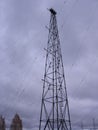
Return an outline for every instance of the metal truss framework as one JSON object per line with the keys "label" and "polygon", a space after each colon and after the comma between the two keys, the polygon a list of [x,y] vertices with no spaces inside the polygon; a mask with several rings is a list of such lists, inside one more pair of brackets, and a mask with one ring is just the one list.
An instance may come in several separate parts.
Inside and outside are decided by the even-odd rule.
{"label": "metal truss framework", "polygon": [[62,58],[60,43],[58,31],[56,17],[56,13],[53,9],[49,9],[51,15],[49,27],[48,44],[47,43],[46,55],[45,72],[43,82],[43,86],[42,101],[41,108],[40,119],[39,130],[71,130],[71,125],[69,109],[67,94],[65,78],[64,74],[64,70]]}

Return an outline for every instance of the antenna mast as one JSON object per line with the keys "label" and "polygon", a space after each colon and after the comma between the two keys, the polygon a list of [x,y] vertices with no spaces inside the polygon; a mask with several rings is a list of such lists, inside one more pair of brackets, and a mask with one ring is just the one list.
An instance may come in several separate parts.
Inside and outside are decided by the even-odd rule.
{"label": "antenna mast", "polygon": [[57,24],[56,15],[57,14],[55,10],[51,8],[49,10],[51,14],[49,28],[48,42],[47,44],[46,55],[45,72],[43,82],[43,86],[42,101],[41,106],[40,121],[39,130],[71,130],[71,125],[69,109],[67,93],[66,86],[64,71],[63,63],[62,58],[60,43],[59,37]]}

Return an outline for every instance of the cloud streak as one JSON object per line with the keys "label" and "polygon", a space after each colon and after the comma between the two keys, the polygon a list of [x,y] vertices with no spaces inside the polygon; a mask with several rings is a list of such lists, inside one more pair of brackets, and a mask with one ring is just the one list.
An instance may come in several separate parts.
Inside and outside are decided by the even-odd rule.
{"label": "cloud streak", "polygon": [[37,127],[39,123],[39,119],[41,99],[42,87],[42,80],[44,72],[45,52],[42,50],[47,46],[48,31],[44,28],[49,22],[49,18],[50,14],[46,9],[52,7],[57,10],[57,16],[61,45],[65,71],[68,93],[69,103],[73,128],[74,126],[79,127],[79,123],[83,120],[87,126],[90,124],[90,118],[96,118],[96,122],[98,119],[96,116],[98,112],[97,109],[98,105],[97,101],[98,99],[97,95],[98,87],[97,88],[98,80],[97,81],[98,73],[98,68],[97,70],[98,62],[98,43],[97,45],[98,37],[98,20],[97,16],[98,12],[98,2],[95,0],[81,0],[67,1],[63,1],[49,0],[42,0],[42,3],[38,0],[34,1],[30,0],[29,1],[25,0],[6,0],[2,1],[0,1],[0,100],[0,114],[5,115],[6,120],[9,127],[11,120],[16,112],[19,113],[23,121],[24,128],[32,128]]}

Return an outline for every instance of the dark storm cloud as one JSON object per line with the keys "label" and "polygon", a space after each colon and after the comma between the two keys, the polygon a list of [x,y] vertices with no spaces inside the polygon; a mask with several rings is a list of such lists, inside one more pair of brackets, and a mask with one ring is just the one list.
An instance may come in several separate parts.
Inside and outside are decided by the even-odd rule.
{"label": "dark storm cloud", "polygon": [[37,0],[36,1],[28,0],[1,0],[0,3],[0,100],[0,113],[4,115],[9,125],[15,113],[19,113],[23,120],[24,127],[31,128],[37,127],[39,123],[39,118],[41,99],[42,88],[42,84],[41,80],[43,76],[44,72],[45,53],[43,50],[46,46],[48,35],[48,30],[44,29],[46,24],[48,27],[50,13],[46,9],[52,7],[58,11],[57,17],[62,51],[67,85],[72,123],[76,126],[83,120],[88,124],[90,123],[89,119],[94,117],[98,120],[96,116],[98,112],[97,109],[98,105],[97,100],[98,99],[97,95],[98,87],[97,88],[98,80],[97,81],[98,73],[98,68],[97,70],[98,62],[98,52],[97,54],[98,46],[97,42],[98,40],[98,16],[97,18],[98,10],[98,2],[95,0],[73,0],[60,1],[50,0],[51,1],[44,0],[41,2]]}

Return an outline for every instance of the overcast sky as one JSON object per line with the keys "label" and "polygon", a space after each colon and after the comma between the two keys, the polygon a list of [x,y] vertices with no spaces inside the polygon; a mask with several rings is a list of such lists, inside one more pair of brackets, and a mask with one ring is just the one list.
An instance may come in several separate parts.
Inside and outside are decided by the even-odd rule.
{"label": "overcast sky", "polygon": [[54,8],[57,12],[57,18],[63,58],[68,94],[70,111],[73,128],[78,126],[80,129],[81,122],[83,122],[85,126],[92,126],[92,119],[95,117],[96,127],[98,123],[98,63],[98,0],[0,0],[0,113],[5,117],[7,126],[9,126],[13,117],[14,117],[15,113],[19,114],[23,121],[24,129],[36,129],[39,124],[40,107],[41,101],[42,87],[43,85],[41,79],[43,78],[44,72],[45,57],[46,53],[43,49],[47,46],[48,34],[48,30],[44,27],[49,25],[50,14],[47,8]]}

